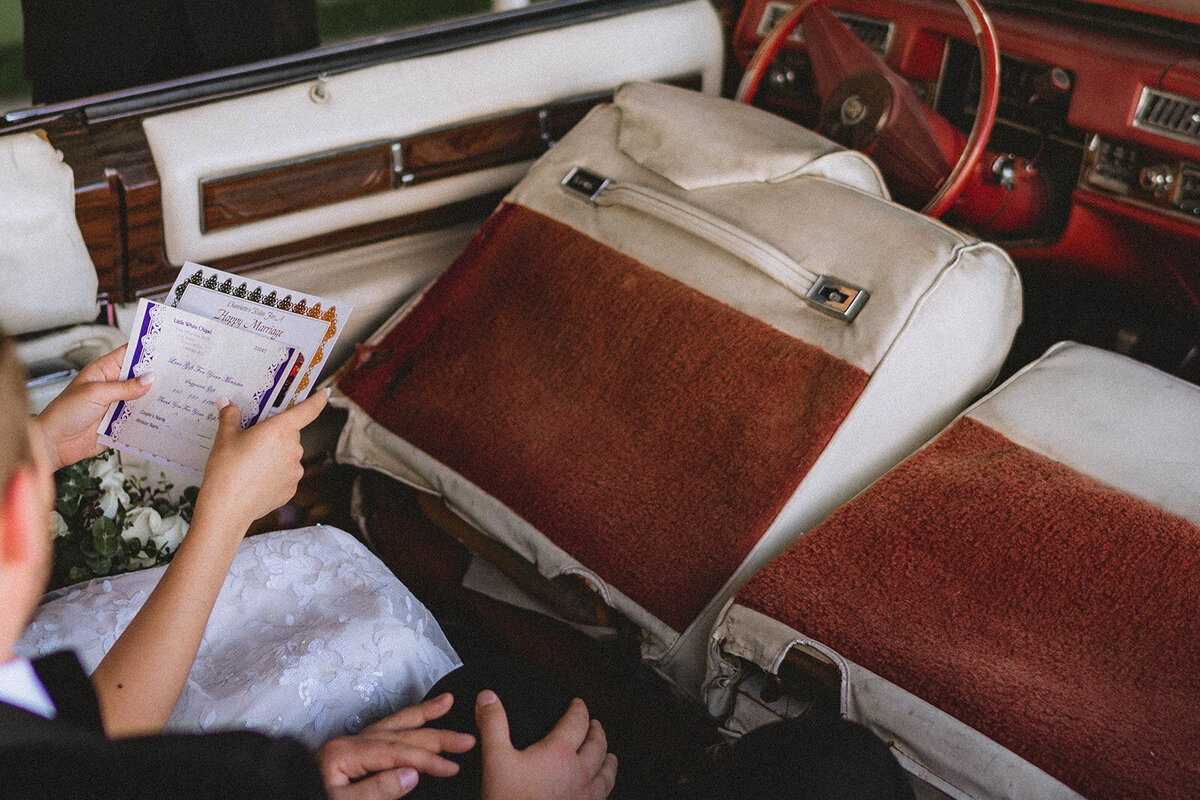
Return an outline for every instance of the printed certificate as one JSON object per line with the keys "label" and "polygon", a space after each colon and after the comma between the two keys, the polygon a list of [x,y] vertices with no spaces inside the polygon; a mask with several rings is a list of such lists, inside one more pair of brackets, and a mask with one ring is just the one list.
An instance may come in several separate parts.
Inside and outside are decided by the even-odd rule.
{"label": "printed certificate", "polygon": [[140,399],[112,404],[98,431],[100,443],[164,464],[179,467],[196,474],[202,474],[218,426],[217,399],[224,396],[240,408],[244,428],[264,418],[282,393],[299,355],[297,348],[179,309],[144,300],[140,302],[122,369],[122,380],[151,372],[156,376],[150,392]]}
{"label": "printed certificate", "polygon": [[314,384],[352,309],[352,305],[335,303],[325,298],[301,293],[189,262],[182,268],[166,299],[167,304],[293,347],[298,351],[297,362],[282,391],[264,414],[270,416],[305,398]]}

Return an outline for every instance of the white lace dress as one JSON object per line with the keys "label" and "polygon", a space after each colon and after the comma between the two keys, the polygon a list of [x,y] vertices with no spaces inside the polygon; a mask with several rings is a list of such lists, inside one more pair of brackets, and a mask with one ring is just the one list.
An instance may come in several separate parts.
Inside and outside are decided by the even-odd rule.
{"label": "white lace dress", "polygon": [[[369,550],[348,533],[326,525],[253,536],[241,544],[214,608],[185,686],[166,727],[173,732],[195,732],[249,728],[272,734],[294,736],[314,748],[336,735],[353,733],[382,716],[417,702],[438,679],[461,663],[433,616]],[[74,649],[90,674],[145,601],[165,568],[158,567],[108,578],[96,579],[52,592],[45,597],[18,648],[18,654],[31,658],[61,649]]]}

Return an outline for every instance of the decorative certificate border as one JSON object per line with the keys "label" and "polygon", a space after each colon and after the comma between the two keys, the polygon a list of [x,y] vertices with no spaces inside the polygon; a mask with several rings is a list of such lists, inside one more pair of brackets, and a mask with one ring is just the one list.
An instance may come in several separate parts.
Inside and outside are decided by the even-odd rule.
{"label": "decorative certificate border", "polygon": [[281,394],[287,377],[296,362],[297,348],[179,309],[142,299],[121,371],[122,379],[154,372],[159,378],[145,397],[113,403],[97,431],[99,442],[151,460],[201,474],[214,437],[217,415],[216,400],[222,391],[240,408],[243,428],[262,420]]}
{"label": "decorative certificate border", "polygon": [[[298,376],[290,376],[280,396],[295,401],[304,398],[324,363],[327,350],[332,348],[339,334],[344,320],[353,309],[343,304],[341,309],[330,300],[238,276],[191,262],[186,262],[167,299],[169,305],[177,308],[190,288],[194,287],[302,317],[328,323],[319,345],[311,354],[302,351],[298,364]],[[290,390],[293,378],[298,379],[294,391]]]}

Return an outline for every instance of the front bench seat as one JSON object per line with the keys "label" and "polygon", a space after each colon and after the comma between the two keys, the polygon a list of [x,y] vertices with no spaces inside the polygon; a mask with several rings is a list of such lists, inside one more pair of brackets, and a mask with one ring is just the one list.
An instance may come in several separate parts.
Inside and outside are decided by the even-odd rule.
{"label": "front bench seat", "polygon": [[[340,379],[333,401],[351,410],[336,453],[339,461],[377,469],[442,498],[456,513],[530,562],[546,577],[580,574],[645,633],[643,652],[685,691],[699,698],[704,673],[706,636],[721,605],[741,580],[931,436],[992,381],[1020,319],[1020,280],[1003,251],[889,201],[877,171],[868,159],[759,109],[662,85],[632,84],[594,111],[533,166],[450,269],[370,340]],[[870,292],[853,322],[818,310],[802,297],[816,274]],[[576,167],[574,188],[562,185]]]}
{"label": "front bench seat", "polygon": [[953,796],[965,798],[1191,798],[1200,786],[1200,730],[1194,714],[1200,698],[1200,388],[1113,353],[1075,344],[1060,344],[972,408],[937,438],[840,510],[746,583],[714,631],[709,698],[713,707],[731,708],[728,727],[744,730],[762,722],[763,703],[737,691],[740,676],[784,671],[785,661],[801,662],[808,674],[819,674],[821,664],[837,666],[843,715],[874,728],[912,772]]}

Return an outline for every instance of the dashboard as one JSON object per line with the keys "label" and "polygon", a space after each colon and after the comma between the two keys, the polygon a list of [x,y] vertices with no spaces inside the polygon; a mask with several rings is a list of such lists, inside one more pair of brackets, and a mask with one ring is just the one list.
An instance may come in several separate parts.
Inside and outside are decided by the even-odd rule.
{"label": "dashboard", "polygon": [[[1004,245],[1026,275],[1041,271],[1118,279],[1162,305],[1200,320],[1200,264],[1194,254],[1200,244],[1200,12],[1177,0],[1157,0],[1153,9],[1120,2],[1086,3],[1075,0],[983,0],[997,31],[1001,55],[1000,101],[988,151],[1017,157],[1035,169],[1047,195],[1045,205],[1012,225],[990,224],[990,219],[955,220],[953,211],[945,218]],[[979,57],[970,23],[953,0],[830,0],[828,5],[852,32],[912,85],[918,97],[962,132],[970,128],[980,91]],[[795,33],[767,71],[755,103],[814,127],[821,102],[814,92],[802,34]],[[778,0],[748,0],[733,33],[733,52],[744,66],[773,24],[793,6]]]}

